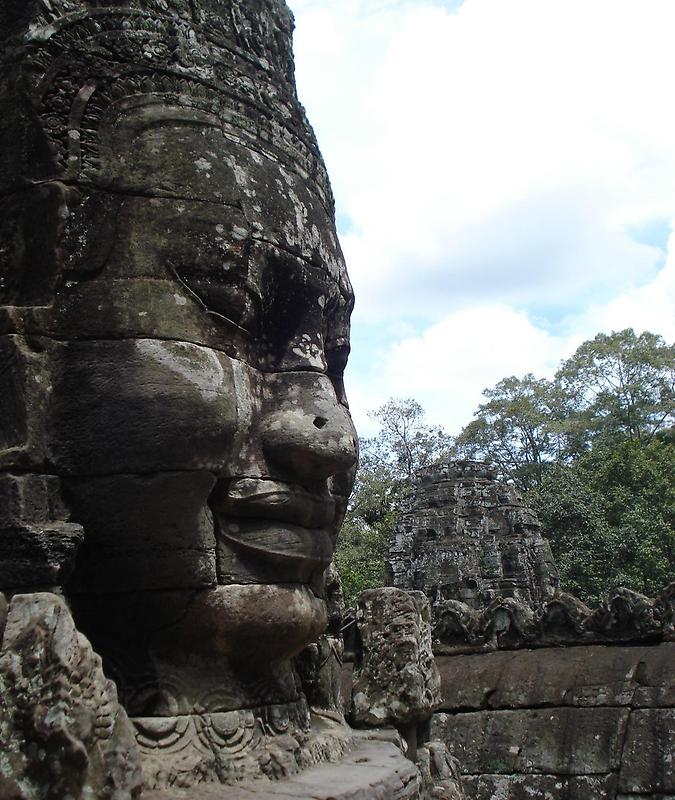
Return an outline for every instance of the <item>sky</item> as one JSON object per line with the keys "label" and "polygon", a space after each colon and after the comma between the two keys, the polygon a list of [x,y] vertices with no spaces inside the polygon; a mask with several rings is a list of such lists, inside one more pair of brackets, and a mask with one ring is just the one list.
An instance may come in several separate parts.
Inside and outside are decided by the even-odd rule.
{"label": "sky", "polygon": [[317,135],[333,184],[339,233],[357,300],[352,326],[352,352],[345,382],[359,435],[370,436],[378,429],[368,413],[392,397],[414,397],[427,411],[427,421],[455,434],[470,421],[484,390],[508,375],[549,377],[584,339],[628,327],[656,332],[672,343],[675,339],[675,27],[675,0],[288,0],[296,18],[295,47],[298,93]]}

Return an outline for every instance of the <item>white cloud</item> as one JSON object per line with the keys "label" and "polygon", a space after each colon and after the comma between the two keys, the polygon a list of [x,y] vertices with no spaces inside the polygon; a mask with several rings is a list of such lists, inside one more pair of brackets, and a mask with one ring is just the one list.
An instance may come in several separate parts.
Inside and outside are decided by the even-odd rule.
{"label": "white cloud", "polygon": [[[630,326],[675,339],[675,242],[664,267],[665,240],[637,241],[633,231],[654,222],[675,219],[675,108],[673,101],[675,1],[659,0],[431,0],[290,0],[297,17],[296,49],[299,90],[326,157],[343,226],[343,245],[357,294],[353,342],[356,361],[348,376],[352,408],[361,431],[373,432],[365,413],[392,395],[417,397],[433,420],[455,431],[469,420],[483,389],[509,374],[547,374],[585,338]],[[372,336],[379,325],[387,334]]]}
{"label": "white cloud", "polygon": [[589,337],[599,331],[606,332],[632,327],[638,332],[646,330],[658,333],[664,337],[667,342],[675,342],[675,224],[670,236],[666,262],[653,281],[615,297],[603,305],[590,305],[574,320],[569,323]]}
{"label": "white cloud", "polygon": [[551,378],[562,359],[570,356],[582,341],[592,338],[599,331],[611,333],[631,326],[639,333],[645,330],[658,331],[669,341],[675,341],[675,234],[671,233],[667,263],[653,280],[639,289],[629,291],[603,304],[593,305],[565,321],[559,332],[553,333],[530,318],[526,313],[504,304],[478,304],[456,311],[417,335],[402,337],[380,356],[378,365],[371,374],[355,381],[352,390],[352,405],[358,429],[368,436],[376,430],[365,412],[379,406],[390,396],[406,397],[414,396],[426,410],[429,421],[442,425],[454,435],[468,423],[482,398],[482,390],[493,386],[504,377],[532,372],[536,377]]}
{"label": "white cloud", "polygon": [[375,428],[364,412],[380,405],[390,396],[415,397],[425,409],[429,421],[443,425],[449,432],[456,433],[469,421],[481,400],[482,391],[504,377],[530,371],[541,377],[552,375],[560,358],[580,343],[563,336],[556,337],[534,325],[525,314],[502,304],[485,304],[457,311],[423,331],[420,335],[400,340],[385,354],[377,371],[377,380],[350,382],[350,398],[358,430],[368,436]]}
{"label": "white cloud", "polygon": [[[642,280],[655,258],[626,240],[626,226],[657,216],[668,218],[675,214],[675,112],[670,100],[675,51],[670,42],[675,23],[673,0],[469,0],[454,14],[443,3],[327,1],[319,3],[299,3],[297,45],[301,96],[306,100],[332,171],[340,211],[354,223],[344,242],[362,313],[374,318],[390,313],[392,297],[407,295],[424,281],[437,302],[456,302],[457,293],[485,290],[490,275],[519,284],[533,301],[566,283],[563,300],[570,303],[613,276],[623,290],[628,279]],[[548,236],[550,269],[529,286],[523,278],[531,251],[540,259]]]}
{"label": "white cloud", "polygon": [[567,343],[534,326],[525,314],[503,305],[485,305],[459,311],[426,330],[421,336],[405,340],[394,346],[386,362],[386,380],[392,388],[415,387],[415,394],[427,411],[429,419],[441,422],[449,430],[455,433],[470,420],[481,399],[483,389],[512,374],[522,374],[524,367],[538,375],[550,374],[557,367],[557,362]]}

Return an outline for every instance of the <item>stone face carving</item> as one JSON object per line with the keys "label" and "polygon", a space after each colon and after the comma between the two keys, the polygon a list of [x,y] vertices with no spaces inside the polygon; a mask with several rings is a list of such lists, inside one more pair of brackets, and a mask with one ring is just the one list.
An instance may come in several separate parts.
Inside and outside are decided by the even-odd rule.
{"label": "stone face carving", "polygon": [[348,352],[352,294],[335,231],[332,196],[319,150],[295,93],[291,45],[292,17],[283,0],[48,0],[5,0],[0,11],[0,365],[5,383],[0,404],[0,491],[41,498],[0,511],[3,548],[19,556],[0,572],[0,589],[64,588],[78,627],[90,638],[136,727],[150,786],[236,779],[255,773],[286,775],[313,760],[309,711],[290,660],[323,631],[327,620],[323,581],[351,486],[356,446],[341,379]]}
{"label": "stone face carving", "polygon": [[400,729],[428,720],[433,710],[440,701],[440,683],[431,648],[430,610],[426,597],[420,592],[406,592],[392,587],[362,591],[357,601],[356,619],[358,643],[352,694],[352,718],[355,724],[375,727],[393,724]]}
{"label": "stone face carving", "polygon": [[78,800],[95,797],[99,800],[129,800],[140,796],[142,781],[139,753],[132,725],[118,703],[115,686],[102,672],[100,659],[92,650],[85,637],[77,632],[65,603],[52,594],[35,593],[14,596],[8,608],[0,650],[0,688],[2,696],[0,715],[0,797],[16,800],[34,800],[38,798],[70,798]]}
{"label": "stone face carving", "polygon": [[673,639],[675,589],[670,585],[657,598],[650,598],[625,588],[614,589],[595,610],[557,587],[558,577],[549,546],[534,513],[524,505],[515,487],[497,482],[491,467],[481,462],[455,461],[431,466],[420,472],[413,506],[399,525],[388,553],[389,573],[396,586],[422,588],[431,601],[434,651],[438,654],[468,653],[517,648],[661,641]]}
{"label": "stone face carving", "polygon": [[458,601],[481,612],[496,597],[510,598],[531,605],[539,604],[552,595],[558,583],[557,572],[548,543],[542,536],[540,523],[532,510],[525,506],[515,486],[499,483],[490,465],[471,461],[453,461],[434,465],[419,472],[413,506],[399,524],[388,552],[388,572],[391,584],[400,588],[425,591],[431,602],[435,620],[439,619],[441,605],[448,601]]}

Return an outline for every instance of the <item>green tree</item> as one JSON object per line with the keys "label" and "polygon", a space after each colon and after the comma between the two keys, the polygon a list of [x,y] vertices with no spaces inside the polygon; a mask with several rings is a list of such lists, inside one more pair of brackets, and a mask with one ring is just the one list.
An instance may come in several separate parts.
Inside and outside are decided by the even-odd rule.
{"label": "green tree", "polygon": [[411,480],[416,471],[437,461],[451,449],[454,440],[439,426],[430,426],[425,423],[425,411],[417,401],[411,398],[405,399],[391,398],[378,409],[369,413],[370,417],[379,423],[380,431],[377,436],[365,440],[364,447],[366,454],[365,468],[384,467],[394,480]]}
{"label": "green tree", "polygon": [[610,446],[597,446],[579,461],[579,468],[586,473],[587,479],[602,499],[607,523],[615,532],[616,548],[614,563],[615,583],[629,586],[647,593],[656,591],[675,577],[675,444],[655,436],[647,442],[629,438]]}
{"label": "green tree", "polygon": [[483,393],[485,400],[455,442],[441,429],[425,425],[423,408],[415,401],[393,399],[371,414],[380,423],[380,434],[361,442],[362,458],[337,557],[350,600],[364,588],[382,585],[385,548],[409,499],[410,481],[416,470],[449,455],[491,461],[497,465],[502,479],[513,479],[528,491],[528,500],[539,513],[550,541],[566,588],[591,603],[613,586],[622,585],[651,594],[675,577],[675,347],[654,334],[627,329],[587,340],[562,364],[551,382],[531,375],[507,377]]}
{"label": "green tree", "polygon": [[349,502],[346,518],[341,531],[335,558],[342,579],[347,605],[352,604],[359,593],[365,589],[384,585],[384,563],[387,546],[410,495],[410,479],[417,470],[434,462],[448,454],[453,441],[440,427],[426,425],[424,409],[413,399],[391,399],[369,415],[381,425],[377,436],[360,440],[360,461],[353,492]]}
{"label": "green tree", "polygon": [[613,559],[612,532],[606,521],[602,499],[589,483],[585,474],[575,467],[562,463],[556,463],[546,470],[541,482],[527,492],[526,501],[538,514],[551,547],[561,578],[562,587],[590,604],[598,601],[614,581],[608,558]]}
{"label": "green tree", "polygon": [[675,387],[675,348],[653,333],[628,330],[599,335],[581,345],[571,357],[562,362],[552,382],[532,376],[508,377],[484,392],[485,400],[457,439],[457,454],[494,461],[503,479],[513,479],[529,492],[529,500],[539,513],[552,544],[565,587],[592,602],[616,584],[651,593],[675,577],[673,541],[673,527]]}
{"label": "green tree", "polygon": [[502,477],[513,479],[526,489],[540,483],[549,465],[554,462],[572,463],[595,445],[617,443],[627,438],[645,443],[675,422],[675,345],[667,345],[660,336],[647,332],[637,336],[631,328],[609,334],[601,334],[583,343],[569,359],[563,361],[553,380],[537,379],[530,373],[521,378],[512,375],[484,391],[485,402],[480,405],[471,422],[462,430],[456,441],[459,454],[494,461]]}
{"label": "green tree", "polygon": [[525,488],[541,481],[545,464],[556,457],[559,447],[556,422],[557,416],[555,389],[550,382],[528,374],[521,378],[513,376],[503,379],[493,388],[484,390],[485,401],[474,414],[475,419],[466,426],[456,440],[456,452],[466,458],[476,458],[492,462],[496,465],[501,477],[514,479]]}
{"label": "green tree", "polygon": [[666,437],[657,436],[646,442],[629,439],[616,443],[600,444],[571,464],[558,463],[547,470],[542,482],[528,493],[527,500],[539,514],[559,568],[564,587],[588,602],[597,602],[610,588],[621,585],[652,595],[675,578],[675,444]]}
{"label": "green tree", "polygon": [[599,334],[593,339],[583,343],[570,358],[563,362],[555,377],[555,382],[563,411],[560,417],[565,420],[564,430],[570,455],[575,457],[588,450],[597,440],[618,442],[624,439],[648,441],[659,431],[672,426],[675,421],[675,345],[667,345],[661,337],[645,331],[638,337],[631,328],[609,334]]}

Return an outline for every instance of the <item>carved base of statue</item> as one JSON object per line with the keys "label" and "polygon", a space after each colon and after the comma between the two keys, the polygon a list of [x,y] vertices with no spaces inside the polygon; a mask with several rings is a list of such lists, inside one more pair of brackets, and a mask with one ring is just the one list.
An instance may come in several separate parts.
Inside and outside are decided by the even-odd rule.
{"label": "carved base of statue", "polygon": [[357,790],[359,797],[418,800],[422,781],[415,766],[391,743],[361,740],[338,711],[310,711],[302,692],[295,702],[228,711],[207,711],[218,706],[217,697],[204,697],[202,712],[129,719],[118,699],[115,685],[102,672],[100,659],[84,636],[76,630],[64,599],[49,593],[16,594],[9,602],[0,594],[0,685],[4,691],[0,712],[0,799],[5,800],[53,800],[67,797],[78,800],[226,800],[244,797],[254,800],[291,796],[300,800],[349,800]]}
{"label": "carved base of statue", "polygon": [[264,707],[254,709],[177,717],[133,718],[147,789],[158,789],[170,787],[189,788],[205,783],[233,784],[265,777],[275,781],[289,778],[314,765],[339,761],[352,746],[352,733],[342,719],[311,715],[303,697],[296,704]]}

